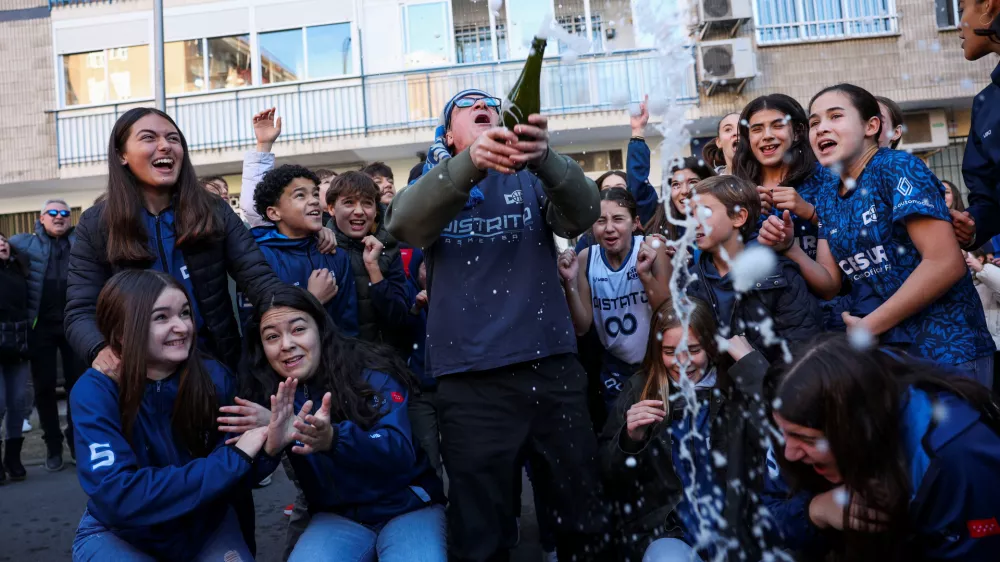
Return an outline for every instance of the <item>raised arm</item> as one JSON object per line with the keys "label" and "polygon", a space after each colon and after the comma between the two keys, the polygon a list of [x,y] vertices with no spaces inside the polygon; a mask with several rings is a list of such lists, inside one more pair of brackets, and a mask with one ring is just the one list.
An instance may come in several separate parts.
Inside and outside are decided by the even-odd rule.
{"label": "raised arm", "polygon": [[[761,244],[772,247],[797,264],[801,274],[811,292],[822,300],[829,300],[835,297],[841,290],[842,278],[841,271],[832,255],[829,244],[825,238],[819,237],[817,244],[817,255],[816,260],[811,259],[794,240],[794,227],[787,209],[780,219],[773,215],[767,218],[761,228],[758,239]],[[779,249],[784,246],[784,250]]]}
{"label": "raised arm", "polygon": [[587,276],[587,266],[590,249],[586,248],[578,255],[572,250],[567,250],[560,255],[558,261],[558,267],[575,332],[579,336],[586,334],[589,330],[593,322],[593,314],[591,290]]}
{"label": "raised arm", "polygon": [[274,142],[281,133],[281,117],[275,118],[275,107],[256,114],[253,118],[253,127],[257,143],[254,151],[247,152],[244,158],[240,199],[240,206],[251,228],[270,223],[258,214],[255,208],[254,201],[255,190],[265,174],[275,167],[275,156],[271,151]]}
{"label": "raised arm", "polygon": [[658,195],[649,180],[651,155],[650,150],[644,138],[645,128],[649,121],[648,100],[648,94],[639,106],[639,113],[631,116],[630,122],[632,135],[628,145],[627,154],[626,173],[628,189],[633,195],[637,203],[638,216],[642,224],[646,224],[655,214],[659,200]]}
{"label": "raised arm", "polygon": [[637,273],[646,293],[649,304],[654,312],[670,297],[669,281],[673,270],[671,261],[666,251],[667,246],[665,238],[660,235],[652,235],[642,242],[637,259]]}

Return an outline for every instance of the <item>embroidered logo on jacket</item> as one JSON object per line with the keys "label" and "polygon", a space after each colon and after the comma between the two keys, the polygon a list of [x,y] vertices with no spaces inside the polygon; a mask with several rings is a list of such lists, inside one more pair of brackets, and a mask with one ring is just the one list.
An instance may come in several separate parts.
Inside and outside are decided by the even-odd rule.
{"label": "embroidered logo on jacket", "polygon": [[999,525],[996,517],[990,519],[970,520],[967,524],[969,532],[971,538],[983,538],[996,535],[1000,535],[1000,523]]}

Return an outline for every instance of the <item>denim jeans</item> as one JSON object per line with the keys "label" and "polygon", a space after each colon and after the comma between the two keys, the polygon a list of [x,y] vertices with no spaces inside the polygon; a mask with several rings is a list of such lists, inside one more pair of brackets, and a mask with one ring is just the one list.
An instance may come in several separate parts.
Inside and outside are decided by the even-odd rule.
{"label": "denim jeans", "polygon": [[988,355],[956,366],[961,373],[975,380],[992,390],[993,386],[994,355]]}
{"label": "denim jeans", "polygon": [[[81,520],[73,546],[73,562],[155,562],[156,558],[139,550],[107,529],[86,511]],[[234,510],[229,510],[215,531],[192,562],[254,562],[244,540]]]}
{"label": "denim jeans", "polygon": [[679,539],[673,538],[664,538],[656,540],[649,545],[646,550],[643,557],[643,562],[700,562],[701,558],[697,554],[695,550],[687,544]]}
{"label": "denim jeans", "polygon": [[308,527],[298,541],[287,562],[447,562],[446,524],[444,506],[434,505],[398,516],[379,527],[371,528],[332,513],[317,513],[313,515]]}
{"label": "denim jeans", "polygon": [[22,437],[23,407],[24,399],[30,374],[30,363],[26,361],[0,361],[0,420],[4,420],[6,412],[5,439],[16,439]]}

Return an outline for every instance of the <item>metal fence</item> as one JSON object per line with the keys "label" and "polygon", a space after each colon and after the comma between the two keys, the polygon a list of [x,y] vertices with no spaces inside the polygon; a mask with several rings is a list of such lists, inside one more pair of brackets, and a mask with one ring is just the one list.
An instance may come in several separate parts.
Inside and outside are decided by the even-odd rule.
{"label": "metal fence", "polygon": [[[460,90],[476,87],[502,97],[520,74],[522,62],[485,64],[258,87],[174,97],[167,100],[167,110],[185,134],[191,151],[241,147],[255,142],[249,120],[253,114],[267,107],[276,107],[283,120],[283,141],[325,138],[428,126],[435,123],[446,101]],[[543,64],[541,103],[543,112],[551,115],[621,108],[650,92],[669,91],[658,66],[663,63],[649,50],[582,57],[570,64],[555,58]],[[59,166],[105,160],[109,136],[117,117],[132,107],[152,105],[152,99],[129,102],[55,110]],[[693,70],[680,88],[682,103],[696,103],[698,94]]]}

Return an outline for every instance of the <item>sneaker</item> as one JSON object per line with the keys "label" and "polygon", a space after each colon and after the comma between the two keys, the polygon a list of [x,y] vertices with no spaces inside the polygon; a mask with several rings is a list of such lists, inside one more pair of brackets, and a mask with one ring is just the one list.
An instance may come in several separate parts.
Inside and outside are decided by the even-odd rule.
{"label": "sneaker", "polygon": [[56,454],[51,455],[46,458],[45,465],[46,470],[50,472],[56,472],[61,471],[64,467],[64,463],[63,458],[61,452]]}
{"label": "sneaker", "polygon": [[258,488],[257,489],[265,487],[271,484],[272,483],[272,479],[271,475],[269,475],[266,477],[254,486],[254,488]]}
{"label": "sneaker", "polygon": [[284,516],[289,517],[291,516],[294,510],[294,504],[288,504],[283,511]]}
{"label": "sneaker", "polygon": [[30,432],[34,429],[33,428],[27,419],[24,419],[22,425],[22,433],[26,433]]}

